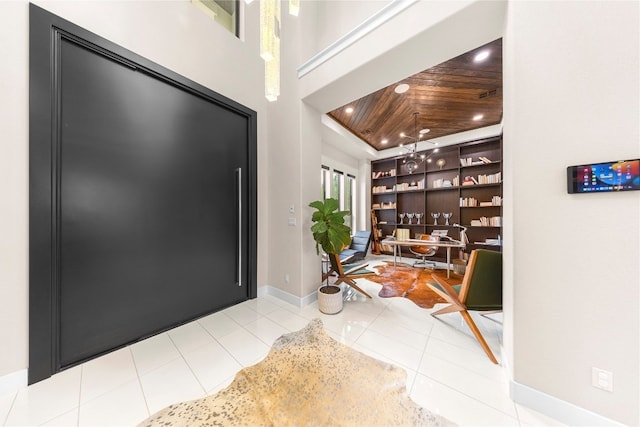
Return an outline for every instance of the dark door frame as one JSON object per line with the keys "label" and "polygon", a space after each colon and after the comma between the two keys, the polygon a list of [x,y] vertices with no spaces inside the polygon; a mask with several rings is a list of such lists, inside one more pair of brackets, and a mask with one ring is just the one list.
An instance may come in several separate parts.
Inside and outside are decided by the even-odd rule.
{"label": "dark door frame", "polygon": [[247,133],[248,161],[246,178],[248,185],[248,206],[243,208],[248,214],[247,236],[248,248],[243,252],[247,262],[246,280],[247,298],[256,298],[257,291],[257,113],[242,105],[69,22],[30,3],[30,33],[29,154],[29,362],[28,380],[30,384],[49,377],[60,370],[59,355],[59,307],[60,249],[59,245],[60,227],[60,157],[59,124],[60,114],[58,102],[60,74],[59,61],[61,39],[70,40],[130,67],[140,70],[179,88],[223,107],[247,118]]}

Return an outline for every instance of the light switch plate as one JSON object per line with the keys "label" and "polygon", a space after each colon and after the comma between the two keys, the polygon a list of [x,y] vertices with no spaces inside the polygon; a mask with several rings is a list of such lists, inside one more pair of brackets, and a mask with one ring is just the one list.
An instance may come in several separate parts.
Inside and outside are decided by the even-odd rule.
{"label": "light switch plate", "polygon": [[291,218],[291,216],[288,220],[288,225],[291,226],[296,226],[296,218]]}
{"label": "light switch plate", "polygon": [[602,389],[613,393],[613,374],[608,371],[594,367],[592,367],[592,384],[594,387]]}

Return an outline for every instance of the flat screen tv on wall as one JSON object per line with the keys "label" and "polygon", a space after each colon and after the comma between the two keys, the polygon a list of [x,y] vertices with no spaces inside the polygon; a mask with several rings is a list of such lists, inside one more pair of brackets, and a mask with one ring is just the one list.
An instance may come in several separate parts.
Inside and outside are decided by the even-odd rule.
{"label": "flat screen tv on wall", "polygon": [[30,384],[71,366],[256,296],[256,112],[81,28],[38,7],[30,5],[30,305],[29,380]]}

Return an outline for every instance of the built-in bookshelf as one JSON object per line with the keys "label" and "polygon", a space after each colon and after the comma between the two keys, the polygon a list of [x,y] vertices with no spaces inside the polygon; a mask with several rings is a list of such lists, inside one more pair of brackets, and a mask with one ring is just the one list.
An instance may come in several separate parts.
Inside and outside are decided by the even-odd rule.
{"label": "built-in bookshelf", "polygon": [[[456,239],[460,238],[458,224],[465,226],[469,243],[465,249],[467,253],[478,247],[501,251],[502,237],[502,136],[485,139],[442,148],[435,154],[432,149],[423,152],[432,162],[421,162],[415,171],[410,172],[403,161],[403,157],[396,157],[372,162],[371,199],[372,212],[376,216],[378,236],[380,240],[397,233],[397,229],[407,229],[412,239],[418,234],[429,234],[436,230],[448,230],[448,235]],[[445,250],[441,249],[436,256],[436,260],[445,260]],[[411,254],[404,247],[402,256]]]}

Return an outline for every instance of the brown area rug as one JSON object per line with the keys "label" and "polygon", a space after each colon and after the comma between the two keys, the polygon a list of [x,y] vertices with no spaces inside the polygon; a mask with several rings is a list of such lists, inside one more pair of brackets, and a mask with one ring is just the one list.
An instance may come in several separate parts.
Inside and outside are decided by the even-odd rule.
{"label": "brown area rug", "polygon": [[416,268],[410,266],[399,262],[395,268],[392,263],[385,263],[387,264],[370,267],[377,270],[378,275],[367,277],[368,280],[381,284],[382,288],[378,295],[383,298],[398,297],[403,297],[412,301],[420,307],[430,309],[436,304],[446,302],[425,284],[429,282],[435,282],[431,276],[435,274],[449,283],[454,285],[461,282],[462,277],[452,273],[450,279],[446,279],[446,270],[435,270]]}
{"label": "brown area rug", "polygon": [[197,400],[172,405],[146,419],[140,426],[324,426],[439,426],[452,425],[448,420],[419,406],[410,399],[406,391],[406,372],[398,367],[379,361],[356,351],[336,341],[326,334],[320,319],[314,319],[305,328],[278,338],[266,358],[257,364],[241,370],[229,387],[212,396]]}

